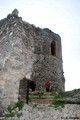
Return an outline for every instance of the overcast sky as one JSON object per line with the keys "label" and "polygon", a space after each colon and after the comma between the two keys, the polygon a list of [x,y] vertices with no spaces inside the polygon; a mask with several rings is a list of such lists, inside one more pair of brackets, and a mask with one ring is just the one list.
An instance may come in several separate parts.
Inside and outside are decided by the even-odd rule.
{"label": "overcast sky", "polygon": [[80,88],[80,0],[1,0],[0,3],[0,19],[2,19],[4,18],[16,8],[19,10],[19,16],[21,16],[25,21],[35,25],[36,26],[38,26],[42,28],[48,28],[52,30],[53,32],[58,33],[61,37],[62,41],[62,45],[63,63],[64,73],[66,81],[66,86],[65,86],[67,91],[70,90]]}

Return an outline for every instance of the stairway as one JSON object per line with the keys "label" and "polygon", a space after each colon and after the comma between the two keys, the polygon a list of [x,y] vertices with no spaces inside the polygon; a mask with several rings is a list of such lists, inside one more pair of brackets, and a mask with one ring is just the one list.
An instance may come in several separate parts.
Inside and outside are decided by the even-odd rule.
{"label": "stairway", "polygon": [[[29,98],[32,103],[36,103],[45,104],[50,104],[52,101],[54,97],[54,95],[50,92],[46,92],[42,93],[38,91],[32,92],[30,88],[29,91]],[[27,96],[27,79],[25,78],[20,81],[19,90],[19,99],[25,102],[26,102]]]}
{"label": "stairway", "polygon": [[45,92],[42,94],[39,92],[33,92],[35,93],[30,93],[30,95],[29,96],[32,103],[45,104],[51,104],[54,97],[54,95],[50,92]]}

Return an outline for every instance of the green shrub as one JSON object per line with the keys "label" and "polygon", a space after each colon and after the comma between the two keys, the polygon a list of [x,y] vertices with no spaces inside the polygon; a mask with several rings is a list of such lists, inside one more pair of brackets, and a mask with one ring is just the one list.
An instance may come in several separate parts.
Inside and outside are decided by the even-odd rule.
{"label": "green shrub", "polygon": [[5,116],[6,117],[14,117],[15,112],[14,114],[14,108],[13,107],[9,105],[6,111]]}
{"label": "green shrub", "polygon": [[64,103],[57,101],[54,102],[54,106],[55,108],[62,107],[63,108],[64,107]]}
{"label": "green shrub", "polygon": [[7,109],[7,110],[10,114],[13,110],[13,107],[12,107],[9,105]]}
{"label": "green shrub", "polygon": [[66,97],[66,95],[62,93],[60,93],[54,97],[56,98],[54,99],[61,99]]}
{"label": "green shrub", "polygon": [[18,101],[20,102],[16,102],[13,106],[11,105],[9,105],[6,111],[4,116],[6,117],[4,118],[9,117],[14,117],[16,115],[18,117],[20,117],[22,114],[23,113],[19,110],[23,110],[22,109],[24,105],[24,102],[22,101]]}
{"label": "green shrub", "polygon": [[23,105],[24,107],[24,102],[22,101],[18,101],[20,102],[15,103],[15,107],[18,107],[20,111],[21,109],[22,111]]}
{"label": "green shrub", "polygon": [[58,100],[65,98],[66,97],[65,94],[61,93],[57,95],[56,95],[53,100],[52,103],[53,104],[55,108],[62,107],[63,108],[64,107],[64,103]]}

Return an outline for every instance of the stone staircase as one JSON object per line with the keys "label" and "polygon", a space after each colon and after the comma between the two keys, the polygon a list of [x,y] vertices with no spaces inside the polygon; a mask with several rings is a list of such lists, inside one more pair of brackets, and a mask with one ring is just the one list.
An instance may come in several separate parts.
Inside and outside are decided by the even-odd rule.
{"label": "stone staircase", "polygon": [[[50,104],[52,101],[54,97],[54,95],[50,92],[46,92],[42,93],[38,91],[32,92],[30,88],[29,91],[29,101],[33,103],[37,103],[46,104]],[[19,90],[19,96],[20,100],[24,101],[25,102],[26,102],[27,96],[27,81],[24,77],[24,79],[20,81]]]}
{"label": "stone staircase", "polygon": [[34,92],[30,93],[29,97],[31,102],[33,103],[44,104],[51,104],[53,99],[54,99],[54,95],[50,92],[44,92],[43,94],[39,92],[35,92],[33,93]]}

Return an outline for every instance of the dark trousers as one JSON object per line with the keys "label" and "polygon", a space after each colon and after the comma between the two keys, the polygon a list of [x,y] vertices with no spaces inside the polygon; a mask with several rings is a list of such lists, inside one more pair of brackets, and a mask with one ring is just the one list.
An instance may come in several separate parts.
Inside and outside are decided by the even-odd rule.
{"label": "dark trousers", "polygon": [[46,92],[49,92],[49,88],[46,88]]}

